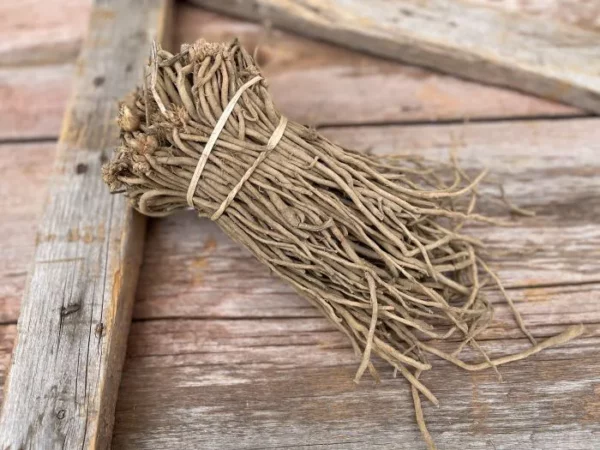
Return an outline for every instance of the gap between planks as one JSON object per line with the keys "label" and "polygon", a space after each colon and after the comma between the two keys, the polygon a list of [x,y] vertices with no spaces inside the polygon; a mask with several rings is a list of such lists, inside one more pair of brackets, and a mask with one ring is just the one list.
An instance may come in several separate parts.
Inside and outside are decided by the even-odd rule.
{"label": "gap between planks", "polygon": [[335,129],[367,127],[420,126],[440,126],[449,125],[472,124],[498,123],[509,122],[522,122],[569,121],[587,119],[596,117],[590,114],[580,114],[576,115],[547,115],[525,116],[520,115],[510,116],[475,117],[471,118],[467,117],[435,120],[409,120],[387,121],[380,121],[353,123],[352,122],[326,123],[317,123],[314,127],[319,130],[326,129]]}
{"label": "gap between planks", "polygon": [[[489,123],[518,122],[573,121],[585,119],[594,118],[592,114],[576,114],[574,115],[547,115],[525,116],[518,115],[512,116],[503,116],[443,119],[435,120],[404,120],[386,121],[360,122],[354,123],[350,122],[328,123],[326,122],[313,124],[317,130],[330,129],[359,128],[382,127],[437,126],[467,124],[482,124]],[[49,135],[47,136],[25,137],[6,138],[0,139],[0,146],[16,144],[41,143],[49,143],[58,142],[59,135]]]}

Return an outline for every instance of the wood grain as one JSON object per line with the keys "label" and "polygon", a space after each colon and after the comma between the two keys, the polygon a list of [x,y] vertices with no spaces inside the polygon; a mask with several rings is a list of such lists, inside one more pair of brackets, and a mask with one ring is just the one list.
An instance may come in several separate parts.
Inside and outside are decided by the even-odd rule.
{"label": "wood grain", "polygon": [[506,12],[518,14],[525,14],[546,20],[557,21],[584,28],[600,30],[600,3],[595,0],[543,0],[539,1],[523,0],[462,0],[475,4],[498,8]]}
{"label": "wood grain", "polygon": [[506,13],[497,9],[448,0],[405,0],[400,3],[376,0],[367,3],[356,0],[332,0],[325,2],[310,0],[298,0],[291,2],[279,2],[275,0],[193,0],[194,4],[247,19],[271,22],[274,26],[380,56],[430,68],[480,82],[509,87],[572,105],[596,113],[600,113],[600,65],[600,51],[597,46],[600,34],[595,31],[529,17]]}
{"label": "wood grain", "polygon": [[[121,449],[267,448],[388,449],[424,449],[414,421],[408,385],[402,380],[394,380],[390,369],[378,361],[383,380],[379,386],[368,380],[356,386],[351,381],[358,364],[345,338],[284,283],[270,276],[248,253],[229,241],[214,224],[184,213],[166,219],[151,220],[134,313],[138,320],[134,323],[117,408],[117,417],[113,445]],[[586,323],[586,337],[502,368],[503,384],[491,371],[469,374],[434,358],[434,369],[424,375],[424,381],[442,401],[439,409],[424,405],[430,430],[442,449],[588,450],[600,439],[600,285],[599,272],[600,224],[598,138],[597,119],[453,125],[331,128],[323,130],[330,138],[379,153],[406,151],[442,159],[453,148],[468,171],[488,165],[516,203],[526,205],[538,213],[536,218],[515,218],[515,226],[502,229],[486,226],[470,229],[505,254],[495,259],[495,266],[511,287],[509,291],[528,326],[537,337],[555,335],[571,324]],[[496,307],[495,319],[480,339],[490,354],[498,356],[523,349],[528,345],[499,294],[491,289],[487,294]],[[500,214],[500,208],[487,207],[489,214]]]}
{"label": "wood grain", "polygon": [[5,101],[0,102],[0,139],[5,141],[40,140],[56,141],[71,88],[71,84],[76,71],[74,63],[70,61],[65,63],[36,66],[10,67],[0,67],[0,94]]}
{"label": "wood grain", "polygon": [[[352,381],[357,363],[343,336],[328,326],[324,319],[259,319],[255,320],[198,320],[154,321],[135,324],[119,398],[113,446],[120,449],[178,448],[263,449],[267,448],[386,449],[420,449],[424,447],[414,422],[409,390],[403,379],[393,379],[391,370],[378,362],[382,377],[381,385],[367,379],[357,386]],[[505,366],[501,369],[505,382],[499,382],[491,371],[469,374],[439,360],[432,361],[434,369],[424,375],[424,380],[440,399],[441,407],[424,406],[430,429],[442,449],[472,449],[585,450],[592,448],[600,435],[600,375],[599,331],[596,327],[587,336],[565,346],[549,350],[528,360]],[[484,347],[494,355],[521,350],[529,344],[523,339],[483,342]]]}
{"label": "wood grain", "polygon": [[[600,207],[598,201],[600,164],[598,160],[600,134],[596,119],[433,126],[412,126],[364,127],[323,130],[332,138],[361,149],[371,148],[384,153],[408,151],[445,159],[450,149],[457,150],[462,164],[473,172],[487,165],[492,170],[491,180],[502,181],[511,200],[537,211],[537,218],[520,218],[509,228],[479,227],[470,230],[484,239],[495,249],[509,253],[493,262],[503,278],[512,287],[599,281]],[[272,281],[265,271],[255,266],[250,255],[229,241],[212,223],[198,220],[192,213],[184,213],[162,220],[151,220],[134,314],[136,318],[186,317],[228,317],[260,314],[282,316],[315,313],[288,289],[264,290]],[[27,266],[34,249],[35,224],[54,152],[51,144],[5,144],[0,147],[0,169],[8,182],[0,183],[0,208],[6,212],[0,228],[3,256],[0,260],[0,322],[13,322],[18,317],[19,299],[25,283]],[[486,207],[489,214],[503,214],[502,207]],[[14,153],[22,155],[19,164],[15,164]],[[232,280],[229,274],[234,272],[242,275]],[[496,186],[489,188],[496,195]]]}
{"label": "wood grain", "polygon": [[[422,448],[406,385],[381,364],[384,381],[379,386],[366,379],[357,387],[351,382],[357,364],[344,339],[303,300],[252,262],[250,257],[223,237],[214,226],[186,213],[160,221],[151,221],[124,371],[119,397],[113,447],[121,449],[270,448]],[[468,374],[435,360],[436,373],[423,375],[443,404],[438,410],[425,405],[430,427],[442,449],[590,449],[600,439],[599,312],[598,253],[598,128],[594,120],[554,120],[548,121],[436,126],[331,128],[324,130],[330,137],[358,148],[384,152],[408,150],[443,157],[454,147],[469,170],[489,164],[513,199],[538,211],[538,219],[520,219],[514,227],[492,233],[489,226],[472,230],[509,253],[496,261],[524,318],[538,337],[554,334],[570,323],[588,323],[588,337],[502,369],[506,382],[499,384],[491,372]],[[315,124],[350,124],[497,117],[579,114],[577,110],[501,89],[482,86],[274,31],[262,45],[258,55],[279,103],[290,116]],[[0,383],[9,358],[17,326],[2,324],[16,319],[28,261],[34,252],[35,224],[54,155],[53,144],[0,144],[0,206],[3,210],[0,231]],[[12,100],[0,103],[0,139],[45,136],[56,134],[62,103],[76,65],[51,55],[43,65],[9,56],[16,64],[0,68],[0,87]],[[239,34],[250,49],[263,35],[262,27],[233,20],[183,4],[178,6],[178,41],[190,41],[202,35],[215,40]],[[498,311],[484,343],[496,355],[526,346],[498,295],[490,293]],[[593,27],[593,16],[578,13],[594,2],[581,2],[566,10],[573,0],[544,1],[545,17]],[[84,302],[85,313],[74,312],[64,320],[62,349],[72,328],[82,321],[91,337],[91,358],[105,353],[106,334],[99,342],[90,329],[90,306]],[[5,2],[0,7],[4,19],[7,6],[26,25],[45,4]],[[536,14],[535,2],[476,0]],[[314,83],[305,80],[319,80],[332,99],[314,107]],[[70,27],[78,20],[74,8],[62,16],[56,3],[50,14]],[[74,255],[86,250],[85,229],[79,242],[69,242]],[[83,407],[71,404],[63,421],[72,420],[71,412]],[[23,24],[21,34],[43,32]],[[51,102],[44,81],[52,80]],[[61,394],[47,402],[64,403]],[[60,307],[47,312],[54,320]],[[61,35],[46,33],[46,41]]]}
{"label": "wood grain", "polygon": [[[175,31],[177,43],[191,42],[201,37],[217,41],[228,40],[237,35],[251,51],[260,40],[259,60],[281,109],[296,120],[315,125],[352,124],[516,117],[581,115],[581,110],[504,89],[481,85],[426,70],[354,52],[275,30],[267,35],[259,25],[228,18],[184,3],[177,6],[177,26]],[[4,1],[7,27],[0,30],[0,42],[4,49],[0,61],[0,95],[7,101],[0,102],[0,139],[48,138],[57,137],[72,77],[77,71],[74,59],[80,46],[87,12],[89,8],[87,0],[69,0],[62,9],[59,1],[30,3]],[[65,7],[68,14],[60,13]]]}
{"label": "wood grain", "polygon": [[65,118],[44,212],[40,221],[33,266],[30,273],[20,314],[16,344],[5,389],[5,399],[0,420],[0,447],[5,448],[108,448],[110,441],[116,397],[125,350],[134,292],[144,239],[144,219],[133,213],[123,200],[110,196],[101,180],[100,167],[117,140],[117,131],[113,118],[116,113],[115,98],[122,96],[137,83],[150,41],[162,37],[169,10],[169,2],[165,0],[148,1],[143,6],[133,1],[97,1],[92,9],[88,34],[80,60],[80,73],[76,80],[71,103]]}
{"label": "wood grain", "polygon": [[13,67],[49,65],[55,63],[63,63],[76,60],[85,34],[91,4],[91,0],[48,0],[41,2],[34,0],[8,0],[0,3],[0,15],[3,25],[0,31],[0,67]]}
{"label": "wood grain", "polygon": [[[321,317],[307,318],[260,318],[244,320],[164,320],[133,322],[127,360],[120,392],[113,449],[184,448],[280,448],[286,445],[296,448],[423,448],[413,423],[406,383],[399,379],[394,380],[390,370],[378,363],[384,381],[378,385],[366,379],[357,387],[351,381],[357,363],[344,337]],[[442,449],[481,448],[588,450],[599,435],[600,393],[598,373],[600,328],[592,324],[586,336],[566,346],[548,350],[531,359],[501,368],[505,383],[498,382],[492,372],[468,374],[438,360],[433,361],[435,370],[425,374],[426,382],[442,400],[441,408],[425,407],[430,426]],[[588,316],[599,318],[600,285],[591,285],[584,288],[539,289],[539,295],[528,296],[527,303],[547,302],[544,308],[557,320],[569,306],[564,300],[591,295],[596,311],[587,311]],[[494,326],[482,344],[495,355],[520,350],[527,345],[514,327]],[[15,326],[0,326],[0,369],[5,366]],[[556,332],[556,326],[533,325],[534,335],[545,336]]]}
{"label": "wood grain", "polygon": [[[493,264],[504,282],[513,287],[600,281],[600,191],[599,128],[597,119],[581,120],[521,122],[434,126],[414,126],[360,127],[324,130],[329,138],[359,149],[371,148],[376,153],[394,153],[407,152],[445,159],[451,149],[457,151],[461,164],[472,173],[488,166],[491,170],[490,181],[502,182],[509,198],[517,204],[532,209],[538,217],[515,219],[511,227],[478,226],[470,228],[470,232],[486,241],[494,251],[505,253],[494,259]],[[151,220],[134,313],[135,318],[190,317],[294,316],[314,313],[312,308],[298,300],[292,290],[275,281],[264,268],[257,266],[250,254],[232,242],[211,222],[198,220],[193,214],[184,213],[162,220]],[[481,210],[501,217],[504,208],[488,206]],[[490,194],[498,194],[497,186],[490,184]]]}
{"label": "wood grain", "polygon": [[0,29],[0,95],[3,100],[0,104],[0,139],[6,139],[57,138],[62,118],[69,94],[71,81],[75,71],[75,60],[80,50],[87,24],[91,0],[50,0],[42,2],[31,0],[8,0],[0,3],[0,15],[3,25]]}
{"label": "wood grain", "polygon": [[315,125],[358,124],[389,122],[428,121],[471,118],[510,117],[582,114],[575,109],[508,90],[473,83],[423,69],[377,58],[275,30],[267,34],[262,26],[236,20],[182,5],[178,12],[176,39],[179,43],[192,42],[201,37],[215,41],[226,41],[238,36],[250,51],[259,45],[258,60],[269,81],[269,86],[280,109],[295,120]]}
{"label": "wood grain", "polygon": [[[361,149],[369,148],[384,153],[410,151],[444,159],[451,148],[457,150],[462,164],[472,172],[487,165],[492,170],[491,180],[502,181],[511,200],[537,211],[537,218],[520,218],[509,228],[487,227],[472,228],[472,232],[483,238],[495,249],[509,253],[493,262],[503,278],[512,287],[599,281],[600,209],[597,193],[600,189],[598,157],[600,136],[595,119],[581,120],[547,121],[435,126],[371,127],[324,130],[331,138]],[[271,291],[264,290],[273,281],[262,268],[255,266],[249,254],[229,241],[212,223],[198,220],[193,214],[185,213],[159,221],[151,220],[134,314],[136,318],[186,317],[227,317],[236,316],[314,314],[314,309],[298,300],[291,290],[280,287]],[[7,213],[0,226],[4,258],[0,259],[0,322],[14,322],[18,316],[19,298],[25,282],[27,263],[33,253],[34,225],[47,177],[47,168],[51,163],[53,152],[51,144],[7,144],[0,147],[0,167],[10,183],[1,184],[0,206]],[[17,152],[23,155],[23,164],[15,165],[13,155]],[[487,206],[487,213],[502,214],[502,208]],[[240,273],[240,277],[231,280],[229,273]],[[31,189],[20,189],[26,183]],[[490,189],[497,195],[495,186]]]}
{"label": "wood grain", "polygon": [[[16,324],[0,324],[0,385],[4,385],[6,380],[7,370],[9,366],[15,338],[16,338]],[[0,404],[2,404],[4,393],[0,388]]]}
{"label": "wood grain", "polygon": [[0,225],[0,246],[1,250],[0,265],[0,323],[16,323],[19,313],[20,302],[26,285],[27,272],[34,254],[38,220],[47,190],[47,186],[56,151],[56,143],[35,143],[24,144],[13,143],[0,145],[0,197],[0,211],[4,212]]}

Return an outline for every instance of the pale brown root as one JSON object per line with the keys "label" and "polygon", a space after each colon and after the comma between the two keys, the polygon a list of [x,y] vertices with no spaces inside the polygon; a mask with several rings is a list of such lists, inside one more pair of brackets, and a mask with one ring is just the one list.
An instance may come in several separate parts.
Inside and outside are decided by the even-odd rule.
{"label": "pale brown root", "polygon": [[504,298],[507,302],[520,329],[528,338],[532,344],[536,345],[536,340],[527,329],[521,316],[514,304],[511,297],[507,294],[504,287],[502,283],[498,277],[488,266],[484,261],[477,257],[479,263],[486,272],[490,275],[497,285],[501,292]]}
{"label": "pale brown root", "polygon": [[[427,428],[422,409],[421,400],[420,402],[419,392],[413,384],[411,387],[412,396],[415,410],[415,415],[417,424],[422,435],[423,439],[427,446],[428,450],[438,450],[434,442],[432,437]],[[421,371],[417,370],[415,374],[415,378],[419,378]]]}
{"label": "pale brown root", "polygon": [[370,362],[371,356],[370,357],[378,314],[378,309],[376,289],[375,282],[370,274],[366,274],[370,291],[370,298],[372,305],[372,315],[366,343],[362,359],[354,379],[355,383],[358,383],[367,367]]}
{"label": "pale brown root", "polygon": [[552,337],[548,338],[529,348],[521,352],[484,362],[476,364],[472,364],[466,363],[454,356],[424,343],[418,343],[419,347],[426,351],[450,362],[468,371],[478,371],[520,360],[524,359],[538,353],[543,350],[552,347],[564,344],[580,336],[584,333],[585,329],[583,325],[579,324],[570,327],[561,333]]}

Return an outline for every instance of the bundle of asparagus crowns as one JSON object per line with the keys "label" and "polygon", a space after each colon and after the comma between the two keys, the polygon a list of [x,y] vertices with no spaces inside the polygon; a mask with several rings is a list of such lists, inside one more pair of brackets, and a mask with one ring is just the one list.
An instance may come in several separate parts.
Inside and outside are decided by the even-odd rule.
{"label": "bundle of asparagus crowns", "polygon": [[[378,374],[370,359],[375,354],[393,366],[411,385],[418,425],[430,449],[435,447],[423,421],[420,395],[437,404],[438,400],[419,379],[421,372],[432,369],[431,354],[471,371],[489,368],[529,356],[549,346],[563,343],[583,333],[582,326],[571,327],[561,334],[537,344],[506,295],[518,324],[533,344],[527,351],[491,360],[475,339],[492,320],[493,310],[481,288],[491,280],[505,293],[498,279],[482,258],[483,242],[460,232],[466,221],[492,221],[475,212],[478,185],[486,173],[471,178],[454,163],[430,162],[411,156],[378,157],[342,148],[310,128],[286,119],[277,111],[254,59],[235,40],[227,44],[199,41],[173,54],[154,46],[143,86],[122,102],[118,119],[122,140],[112,160],[103,168],[105,180],[112,192],[123,192],[139,212],[151,216],[164,216],[189,207],[216,222],[227,235],[247,248],[255,257],[317,307],[349,340],[360,362],[356,375],[357,382],[367,369],[376,379]],[[463,362],[459,354],[467,344],[481,353],[481,363]],[[434,342],[442,339],[456,344],[455,352],[442,352]]]}

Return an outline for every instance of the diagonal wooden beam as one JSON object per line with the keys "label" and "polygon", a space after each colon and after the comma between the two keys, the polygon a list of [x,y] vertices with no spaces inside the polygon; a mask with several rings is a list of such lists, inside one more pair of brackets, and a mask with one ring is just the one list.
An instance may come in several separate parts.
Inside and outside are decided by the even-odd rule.
{"label": "diagonal wooden beam", "polygon": [[142,67],[153,39],[163,39],[171,5],[170,0],[96,0],[92,9],[88,35],[80,56],[73,94],[63,125],[48,195],[37,236],[37,245],[18,324],[17,339],[5,387],[5,399],[0,420],[0,449],[38,448],[43,449],[66,448],[95,449],[110,447],[115,404],[122,370],[137,278],[144,242],[145,220],[131,210],[123,199],[109,194],[101,176],[101,166],[119,140],[115,121],[117,100],[140,82]]}
{"label": "diagonal wooden beam", "polygon": [[505,86],[575,106],[596,113],[600,112],[600,33],[556,22],[508,13],[489,7],[473,5],[454,0],[368,0],[191,0],[197,5],[213,10],[256,21],[267,21],[278,27],[376,55],[426,67],[484,83]]}

